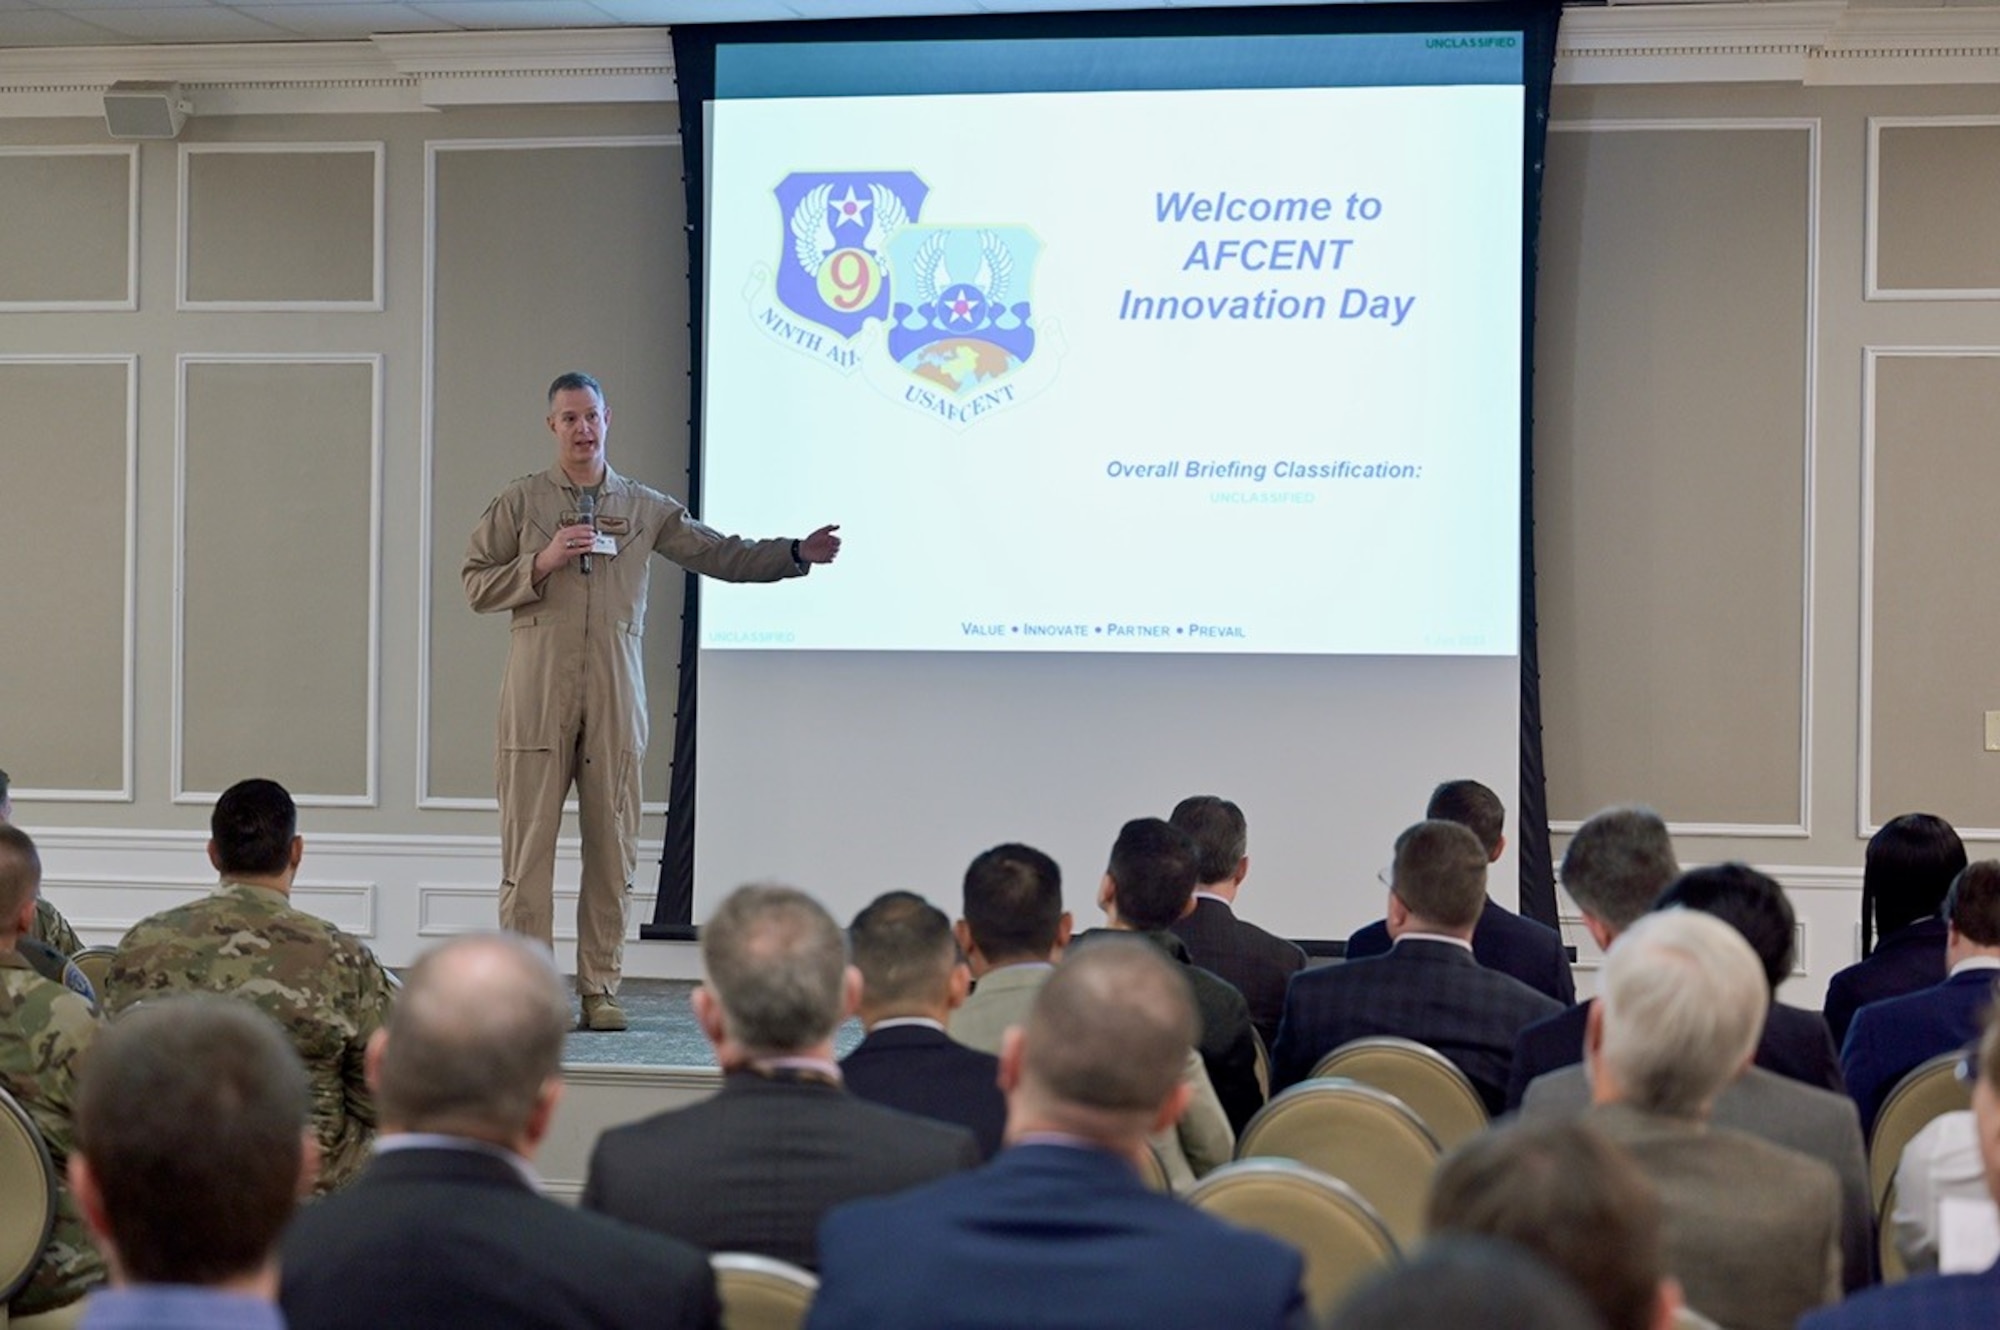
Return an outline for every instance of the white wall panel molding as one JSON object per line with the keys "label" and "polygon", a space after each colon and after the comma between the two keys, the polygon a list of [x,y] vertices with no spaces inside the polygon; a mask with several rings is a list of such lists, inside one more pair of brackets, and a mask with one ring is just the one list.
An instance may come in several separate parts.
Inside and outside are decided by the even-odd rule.
{"label": "white wall panel molding", "polygon": [[[385,175],[385,145],[381,142],[285,142],[180,145],[178,156],[176,269],[176,308],[186,311],[382,312],[384,306],[386,228]],[[189,296],[191,159],[200,154],[368,154],[372,160],[372,294],[365,300],[200,300]]]}
{"label": "white wall panel molding", "polygon": [[2000,116],[1934,116],[1930,117],[1872,116],[1867,120],[1864,280],[1864,298],[1870,301],[1921,301],[1944,300],[1990,301],[2000,298],[2000,289],[1974,287],[1902,288],[1885,287],[1880,284],[1878,270],[1880,252],[1881,136],[1884,129],[1971,127],[1990,127],[2000,125]]}
{"label": "white wall panel molding", "polygon": [[308,353],[184,353],[177,358],[174,430],[174,499],[171,682],[171,798],[175,804],[213,805],[221,791],[189,791],[184,782],[185,694],[185,623],[187,463],[187,377],[190,366],[201,364],[363,364],[371,373],[368,574],[365,788],[361,793],[331,794],[291,792],[299,807],[377,807],[379,786],[382,676],[382,575],[384,435],[383,386],[384,357],[380,354]]}
{"label": "white wall panel molding", "polygon": [[0,313],[76,312],[129,312],[138,310],[139,236],[139,151],[136,145],[123,146],[18,146],[0,147],[0,156],[19,157],[124,157],[127,162],[127,240],[125,293],[121,298],[106,300],[0,301]]}
{"label": "white wall panel molding", "polygon": [[[300,906],[366,939],[385,963],[401,967],[443,938],[497,927],[499,856],[498,837],[316,833],[310,812],[303,815],[304,861],[294,894]],[[204,853],[208,834],[202,830],[68,828],[34,828],[44,860],[46,893],[91,943],[114,943],[138,919],[205,893],[217,880]],[[701,972],[694,943],[633,943],[626,952],[625,974],[635,978],[696,979]],[[566,971],[570,967],[580,843],[573,837],[558,841],[557,958]],[[629,941],[652,910],[651,889],[632,892]],[[647,882],[661,852],[658,842],[639,845],[640,881]]]}
{"label": "white wall panel molding", "polygon": [[126,432],[122,632],[123,636],[121,744],[121,785],[115,789],[64,789],[17,786],[9,792],[19,805],[38,802],[133,803],[135,798],[135,747],[137,655],[138,511],[138,356],[126,355],[0,355],[0,364],[121,364],[125,366]]}
{"label": "white wall panel molding", "polygon": [[[1862,480],[1860,571],[1861,597],[1859,635],[1860,667],[1857,697],[1857,791],[1856,836],[1866,841],[1882,826],[1873,812],[1873,762],[1875,562],[1877,427],[1877,371],[1881,360],[1901,357],[2000,358],[2000,346],[1867,346],[1863,348],[1864,362],[1861,416],[1862,438]],[[2000,825],[1979,827],[1955,826],[1960,838],[1967,843],[2000,841]]]}

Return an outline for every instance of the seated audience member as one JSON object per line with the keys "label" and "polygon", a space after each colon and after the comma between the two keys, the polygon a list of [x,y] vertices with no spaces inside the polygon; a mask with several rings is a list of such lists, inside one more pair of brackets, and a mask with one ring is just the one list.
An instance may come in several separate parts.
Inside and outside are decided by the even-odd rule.
{"label": "seated audience member", "polygon": [[1184,968],[1143,943],[1116,938],[1072,951],[1037,994],[1027,1026],[1009,1030],[1000,1060],[1009,1109],[1006,1149],[985,1169],[890,1197],[856,1202],[831,1212],[821,1229],[821,1284],[806,1325],[814,1330],[918,1330],[947,1324],[961,1330],[1055,1324],[1138,1330],[1251,1330],[1308,1325],[1299,1253],[1267,1237],[1241,1230],[1145,1187],[1135,1166],[1150,1134],[1169,1125],[1188,1095],[1180,1073],[1198,1023]]}
{"label": "seated audience member", "polygon": [[141,1002],[172,993],[210,992],[251,1002],[276,1021],[291,1039],[311,1077],[314,1127],[320,1148],[319,1192],[331,1191],[353,1178],[365,1160],[376,1125],[375,1105],[365,1080],[364,1049],[393,1002],[390,981],[367,946],[333,925],[294,906],[289,898],[303,852],[294,802],[282,785],[252,778],[225,790],[212,813],[208,857],[222,879],[210,895],[141,920],[122,939],[103,985],[106,1010],[114,1016]]}
{"label": "seated audience member", "polygon": [[867,1037],[840,1062],[847,1089],[865,1100],[966,1127],[979,1139],[982,1157],[989,1158],[998,1151],[1005,1121],[1005,1102],[997,1085],[998,1063],[994,1056],[959,1043],[947,1034],[944,1022],[969,991],[970,975],[959,957],[950,919],[923,899],[909,892],[888,892],[858,913],[848,931],[854,964],[862,979],[859,1013]]}
{"label": "seated audience member", "polygon": [[[2000,1262],[1980,1272],[1944,1275],[1927,1274],[1860,1293],[1839,1306],[1819,1312],[1800,1322],[1799,1330],[1987,1330],[2000,1322]],[[1988,1195],[2000,1205],[2000,1018],[1987,1020],[1978,1047],[1973,1095],[1976,1140]]]}
{"label": "seated audience member", "polygon": [[544,1199],[532,1166],[562,1095],[561,1054],[571,1019],[567,997],[548,951],[516,934],[455,938],[418,959],[385,1028],[369,1044],[369,1071],[383,1118],[374,1156],[352,1186],[303,1210],[284,1239],[281,1301],[292,1330],[409,1326],[526,1327],[714,1327],[719,1317],[714,1283],[704,1254],[686,1244]]}
{"label": "seated audience member", "polygon": [[1889,1221],[1895,1247],[1908,1273],[1930,1273],[1939,1270],[1941,1213],[1946,1201],[1972,1201],[1992,1206],[1973,1112],[1965,1110],[1944,1113],[1928,1122],[1905,1146],[1896,1171],[1894,1209]]}
{"label": "seated audience member", "polygon": [[1865,854],[1861,906],[1861,950],[1863,959],[1837,972],[1828,982],[1823,1012],[1836,1048],[1842,1045],[1855,1012],[1864,1005],[1931,987],[1946,978],[1945,949],[1948,929],[1939,911],[1952,880],[1969,862],[1961,840],[1949,823],[1931,814],[1915,813],[1898,816],[1882,826],[1870,840]]}
{"label": "seated audience member", "polygon": [[1731,1330],[1787,1330],[1803,1312],[1838,1297],[1841,1279],[1839,1183],[1827,1164],[1708,1122],[1717,1095],[1750,1061],[1770,995],[1762,966],[1740,933],[1718,919],[1684,908],[1649,914],[1621,935],[1607,955],[1585,1040],[1594,1107],[1583,1120],[1627,1151],[1658,1190],[1663,1207],[1668,1270],[1681,1282],[1689,1306]]}
{"label": "seated audience member", "polygon": [[1872,1132],[1874,1119],[1887,1095],[1904,1076],[1931,1057],[1957,1050],[1977,1037],[2000,975],[2000,859],[1972,863],[1955,877],[1945,900],[1947,978],[1929,988],[1866,1006],[1856,1013],[1840,1055],[1843,1070],[1866,1132]]}
{"label": "seated audience member", "polygon": [[1200,1023],[1196,1046],[1234,1134],[1240,1133],[1263,1104],[1264,1094],[1257,1078],[1256,1038],[1244,997],[1229,983],[1192,962],[1186,945],[1169,928],[1190,909],[1198,875],[1195,845],[1185,834],[1159,818],[1128,820],[1115,842],[1098,893],[1098,905],[1106,914],[1106,927],[1078,936],[1075,945],[1122,932],[1141,936],[1187,969]]}
{"label": "seated audience member", "polygon": [[36,973],[20,954],[19,943],[31,925],[43,871],[33,839],[14,826],[0,822],[0,1086],[14,1097],[41,1132],[58,1174],[54,1229],[29,1280],[0,1311],[19,1318],[68,1307],[105,1278],[105,1264],[61,1175],[74,1149],[73,1107],[78,1069],[99,1030],[88,1003],[58,983]]}
{"label": "seated audience member", "polygon": [[[1575,1002],[1575,986],[1567,951],[1558,930],[1509,911],[1485,895],[1472,937],[1473,956],[1483,966],[1509,975],[1566,1006]],[[1489,863],[1498,861],[1505,849],[1504,806],[1494,791],[1474,780],[1452,780],[1436,787],[1426,809],[1425,819],[1455,822],[1472,831],[1482,845]],[[1385,919],[1366,925],[1348,938],[1344,953],[1347,960],[1365,959],[1387,953],[1393,942]]]}
{"label": "seated audience member", "polygon": [[[949,1031],[955,1040],[997,1056],[1008,1028],[1025,1024],[1035,996],[1069,943],[1071,916],[1063,910],[1059,867],[1047,855],[1024,844],[1005,844],[981,853],[968,868],[963,881],[963,915],[955,932],[978,986],[950,1018]],[[1199,1054],[1191,1049],[1183,1072],[1191,1097],[1179,1121],[1154,1136],[1152,1144],[1174,1188],[1184,1187],[1232,1159],[1236,1139]]]}
{"label": "seated audience member", "polygon": [[1454,821],[1428,820],[1408,828],[1397,838],[1388,898],[1387,923],[1395,944],[1386,955],[1301,972],[1290,984],[1281,1031],[1273,1052],[1273,1088],[1283,1088],[1306,1078],[1320,1058],[1344,1044],[1366,1036],[1396,1035],[1426,1044],[1446,1056],[1467,1075],[1492,1113],[1501,1112],[1515,1040],[1526,1025],[1561,1010],[1560,1003],[1506,974],[1479,965],[1470,942],[1485,899],[1487,854],[1472,832]]}
{"label": "seated audience member", "polygon": [[1466,1234],[1449,1234],[1426,1243],[1412,1259],[1388,1267],[1359,1284],[1334,1312],[1329,1330],[1540,1330],[1608,1330],[1580,1290],[1558,1272],[1514,1244]]}
{"label": "seated audience member", "polygon": [[1797,931],[1795,913],[1780,884],[1772,878],[1738,861],[1684,872],[1657,900],[1655,909],[1682,907],[1713,915],[1734,927],[1749,942],[1764,968],[1773,1001],[1756,1052],[1756,1065],[1783,1077],[1841,1094],[1846,1090],[1837,1055],[1823,1018],[1817,1013],[1778,1002],[1775,997],[1794,967]]}
{"label": "seated audience member", "polygon": [[1529,1252],[1565,1278],[1590,1301],[1608,1330],[1669,1330],[1681,1305],[1681,1288],[1665,1271],[1660,1201],[1650,1182],[1627,1155],[1594,1130],[1574,1123],[1540,1126],[1510,1125],[1473,1137],[1446,1157],[1434,1178],[1425,1216],[1429,1235],[1474,1234],[1510,1242]]}
{"label": "seated audience member", "polygon": [[[50,980],[64,984],[95,1006],[96,995],[88,980],[69,959],[84,948],[83,942],[52,902],[38,896],[30,929],[16,940],[17,952],[37,973]],[[9,777],[5,771],[0,771],[0,824],[12,823],[12,809]]]}
{"label": "seated audience member", "polygon": [[1169,817],[1170,824],[1187,834],[1196,844],[1199,880],[1192,910],[1170,926],[1187,947],[1193,963],[1218,975],[1242,992],[1256,1030],[1267,1046],[1275,1039],[1289,977],[1305,967],[1306,955],[1297,945],[1235,915],[1235,904],[1249,869],[1247,824],[1237,804],[1214,796],[1195,796],[1181,800]]}
{"label": "seated audience member", "polygon": [[[1619,806],[1597,812],[1577,830],[1565,852],[1560,873],[1561,885],[1578,907],[1584,926],[1600,951],[1607,949],[1623,930],[1651,909],[1654,901],[1679,873],[1668,829],[1657,813],[1644,806]],[[1508,1109],[1519,1107],[1529,1084],[1541,1075],[1580,1063],[1588,1000],[1527,1026],[1516,1041],[1506,1100]]]}
{"label": "seated audience member", "polygon": [[787,886],[757,885],[733,891],[701,929],[700,946],[707,980],[692,993],[694,1012],[724,1074],[722,1089],[707,1100],[604,1132],[592,1153],[581,1205],[712,1251],[762,1254],[810,1268],[818,1264],[813,1235],[824,1212],[845,1200],[892,1192],[980,1164],[977,1140],[965,1129],[868,1103],[845,1090],[832,1048],[834,1031],[856,1008],[862,980],[849,961],[846,935],[816,900]]}
{"label": "seated audience member", "polygon": [[206,995],[184,995],[150,1003],[109,1026],[93,1047],[80,1084],[77,1105],[77,1148],[69,1163],[71,1185],[110,1262],[112,1288],[93,1294],[85,1305],[82,1330],[172,1330],[177,1327],[284,1330],[278,1307],[277,1244],[298,1202],[317,1174],[307,1077],[283,1032],[250,1005]]}

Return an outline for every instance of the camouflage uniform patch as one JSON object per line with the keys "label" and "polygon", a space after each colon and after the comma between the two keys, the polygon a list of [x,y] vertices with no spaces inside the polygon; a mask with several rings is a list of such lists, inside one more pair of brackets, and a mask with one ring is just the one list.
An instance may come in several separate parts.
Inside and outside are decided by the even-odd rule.
{"label": "camouflage uniform patch", "polygon": [[88,1004],[62,986],[38,976],[17,953],[0,954],[0,1085],[19,1101],[42,1134],[53,1161],[58,1182],[56,1223],[49,1244],[28,1284],[15,1295],[8,1308],[11,1316],[23,1317],[66,1306],[106,1279],[106,1266],[62,1180],[74,1142],[72,1118],[76,1066],[98,1029]]}
{"label": "camouflage uniform patch", "polygon": [[313,1123],[323,1156],[317,1192],[331,1192],[353,1178],[364,1164],[377,1127],[376,1108],[363,1074],[365,1045],[385,1019],[393,997],[388,978],[368,947],[324,920],[295,908],[283,892],[224,880],[211,895],[140,921],[122,939],[100,994],[106,1011],[112,1016],[150,997],[187,992],[215,993],[247,1000],[278,1022],[292,1040],[311,1078]]}
{"label": "camouflage uniform patch", "polygon": [[30,935],[35,939],[46,944],[67,958],[84,949],[84,944],[68,922],[56,907],[45,898],[38,898],[34,922]]}

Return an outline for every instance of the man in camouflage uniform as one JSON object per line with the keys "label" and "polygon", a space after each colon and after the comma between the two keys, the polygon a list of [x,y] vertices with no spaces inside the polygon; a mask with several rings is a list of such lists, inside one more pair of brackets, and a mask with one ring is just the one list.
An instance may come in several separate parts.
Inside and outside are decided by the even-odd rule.
{"label": "man in camouflage uniform", "polygon": [[[67,921],[52,903],[37,897],[33,926],[27,935],[66,959],[84,949],[84,944]],[[12,806],[9,775],[0,769],[0,823],[12,823]]]}
{"label": "man in camouflage uniform", "polygon": [[157,994],[212,991],[257,1005],[288,1033],[311,1077],[314,1125],[321,1151],[320,1192],[332,1191],[353,1177],[365,1161],[377,1126],[376,1108],[363,1071],[367,1041],[381,1027],[393,997],[389,978],[366,946],[329,923],[292,906],[289,895],[303,852],[292,797],[275,782],[257,779],[238,783],[222,795],[212,815],[208,855],[223,880],[209,896],[141,920],[123,938],[104,982],[104,1008],[113,1015]]}
{"label": "man in camouflage uniform", "polygon": [[0,824],[0,1085],[19,1102],[42,1133],[58,1177],[56,1227],[29,1282],[5,1309],[14,1317],[34,1315],[72,1303],[107,1276],[103,1258],[93,1244],[75,1202],[61,1181],[74,1143],[72,1115],[76,1068],[98,1027],[87,1003],[60,985],[38,976],[20,956],[17,944],[30,926],[41,879],[41,862],[31,839],[12,825]]}

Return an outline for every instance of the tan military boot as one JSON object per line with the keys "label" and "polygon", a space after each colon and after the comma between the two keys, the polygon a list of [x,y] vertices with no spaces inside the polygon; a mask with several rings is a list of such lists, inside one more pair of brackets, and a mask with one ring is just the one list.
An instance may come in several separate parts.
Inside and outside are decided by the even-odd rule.
{"label": "tan military boot", "polygon": [[599,1032],[615,1032],[628,1030],[628,1019],[614,996],[607,994],[587,994],[581,998],[582,1018],[580,1024],[581,1028]]}

